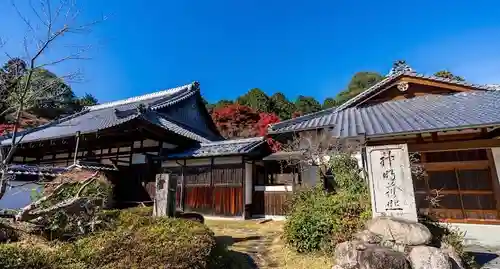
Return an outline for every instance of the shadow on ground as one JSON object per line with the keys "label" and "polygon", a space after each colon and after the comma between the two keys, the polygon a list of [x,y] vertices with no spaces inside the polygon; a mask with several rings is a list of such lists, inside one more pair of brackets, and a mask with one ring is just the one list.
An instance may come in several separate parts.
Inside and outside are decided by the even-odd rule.
{"label": "shadow on ground", "polygon": [[494,253],[480,252],[467,252],[473,256],[476,262],[477,263],[481,266],[485,265],[491,262],[499,257],[500,256]]}
{"label": "shadow on ground", "polygon": [[251,255],[252,253],[251,249],[243,248],[244,252],[237,251],[233,250],[229,250],[229,247],[236,243],[254,241],[259,240],[263,237],[259,236],[238,237],[226,236],[216,236],[217,247],[220,256],[217,268],[242,269],[256,269],[260,268],[256,263],[254,259]]}

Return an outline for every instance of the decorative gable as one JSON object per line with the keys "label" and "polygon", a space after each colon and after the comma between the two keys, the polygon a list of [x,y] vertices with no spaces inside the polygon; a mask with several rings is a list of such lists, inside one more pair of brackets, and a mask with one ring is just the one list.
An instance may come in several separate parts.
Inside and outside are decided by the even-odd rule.
{"label": "decorative gable", "polygon": [[386,78],[354,97],[337,108],[337,110],[341,110],[352,107],[371,105],[393,100],[408,99],[420,96],[429,95],[444,95],[474,90],[492,90],[490,86],[473,84],[467,82],[432,76],[425,75],[417,73],[403,62],[394,66]]}

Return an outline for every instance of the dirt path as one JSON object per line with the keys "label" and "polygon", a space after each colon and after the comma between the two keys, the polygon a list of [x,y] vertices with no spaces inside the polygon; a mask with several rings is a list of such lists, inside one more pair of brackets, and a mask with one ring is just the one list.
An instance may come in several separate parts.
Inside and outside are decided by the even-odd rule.
{"label": "dirt path", "polygon": [[226,246],[229,252],[232,268],[250,269],[259,268],[281,268],[296,269],[325,268],[329,269],[332,267],[331,258],[319,256],[298,255],[285,247],[281,238],[283,223],[273,221],[261,224],[256,221],[221,221],[207,220],[206,223],[215,233],[218,243]]}

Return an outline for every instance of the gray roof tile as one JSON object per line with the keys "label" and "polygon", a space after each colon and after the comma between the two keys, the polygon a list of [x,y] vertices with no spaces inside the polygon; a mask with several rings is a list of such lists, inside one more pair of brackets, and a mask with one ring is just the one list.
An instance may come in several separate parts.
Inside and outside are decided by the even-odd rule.
{"label": "gray roof tile", "polygon": [[168,155],[168,158],[173,159],[189,158],[204,157],[221,156],[234,155],[242,155],[247,154],[251,152],[256,148],[266,142],[263,137],[256,137],[254,138],[250,138],[229,140],[214,142],[206,143],[202,143],[195,147],[182,152]]}
{"label": "gray roof tile", "polygon": [[182,124],[178,123],[171,119],[166,115],[159,113],[152,112],[142,115],[142,118],[153,124],[171,131],[182,136],[187,137],[191,139],[199,142],[206,143],[213,141],[197,134],[195,131],[188,130],[188,127],[184,127]]}
{"label": "gray roof tile", "polygon": [[309,129],[332,128],[333,135],[337,137],[350,137],[362,135],[371,136],[379,136],[409,133],[493,126],[500,125],[500,91],[470,91],[447,95],[427,95],[410,99],[391,101],[364,107],[354,107],[341,110],[326,110],[307,117],[301,117],[273,125],[269,128],[269,133],[281,133],[301,131]]}
{"label": "gray roof tile", "polygon": [[[116,126],[137,118],[141,115],[138,108],[143,105],[147,111],[156,111],[163,108],[174,105],[199,93],[198,82],[187,85],[171,89],[108,103],[87,107],[81,112],[75,114],[26,131],[26,135],[22,139],[22,143],[75,136],[78,131],[82,134],[90,133]],[[205,142],[213,139],[202,138],[186,129],[192,129],[185,126],[182,127],[172,122],[167,123],[168,120],[159,115],[153,117],[151,113],[146,120],[152,120],[154,124],[164,127],[182,135],[186,134],[191,138],[196,137],[196,141]],[[5,139],[0,143],[3,145],[9,145],[12,139]],[[191,106],[189,110],[193,110]],[[192,123],[197,125],[197,122]]]}

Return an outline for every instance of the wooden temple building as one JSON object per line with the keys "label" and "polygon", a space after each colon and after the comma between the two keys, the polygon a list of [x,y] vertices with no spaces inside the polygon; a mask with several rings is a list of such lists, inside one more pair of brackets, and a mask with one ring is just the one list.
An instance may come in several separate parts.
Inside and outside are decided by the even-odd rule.
{"label": "wooden temple building", "polygon": [[[263,137],[231,140],[222,139],[203,104],[198,83],[189,85],[114,102],[89,107],[77,114],[41,126],[24,134],[14,160],[16,164],[67,166],[79,161],[111,165],[117,168],[117,192],[122,203],[151,201],[155,191],[154,178],[159,172],[178,178],[177,201],[179,208],[209,215],[230,217],[283,216],[287,197],[296,187],[319,180],[316,170],[277,169],[275,163],[291,153],[282,152],[272,153]],[[363,144],[356,156],[361,167],[365,169],[375,197],[374,186],[384,181],[372,156],[381,153],[398,152],[401,161],[421,167],[425,170],[422,178],[416,179],[402,168],[401,180],[408,180],[411,187],[389,202],[409,211],[411,215],[432,213],[442,221],[459,225],[478,238],[477,227],[482,231],[498,232],[500,224],[500,92],[487,86],[419,74],[407,67],[399,70],[394,70],[381,81],[340,106],[278,123],[269,127],[269,136],[284,143],[293,135],[311,131],[328,132],[332,137],[359,139]],[[388,209],[376,204],[386,198],[373,198],[374,215]],[[439,204],[433,204],[427,198],[439,191]],[[2,147],[8,147],[12,140],[7,138],[1,142]]]}
{"label": "wooden temple building", "polygon": [[[340,106],[278,123],[270,127],[269,132],[275,139],[285,141],[293,134],[315,130],[322,130],[337,138],[358,138],[363,144],[357,157],[367,173],[371,191],[373,215],[393,214],[414,219],[419,214],[431,215],[443,222],[451,223],[465,231],[469,239],[499,245],[500,238],[492,238],[490,234],[500,234],[500,91],[487,86],[419,74],[406,66],[399,70],[394,70],[384,79]],[[388,177],[384,161],[388,157],[395,165],[390,171],[396,171],[394,177]],[[400,184],[397,188],[389,189],[388,179]],[[421,169],[422,173],[415,173],[415,168]]]}

